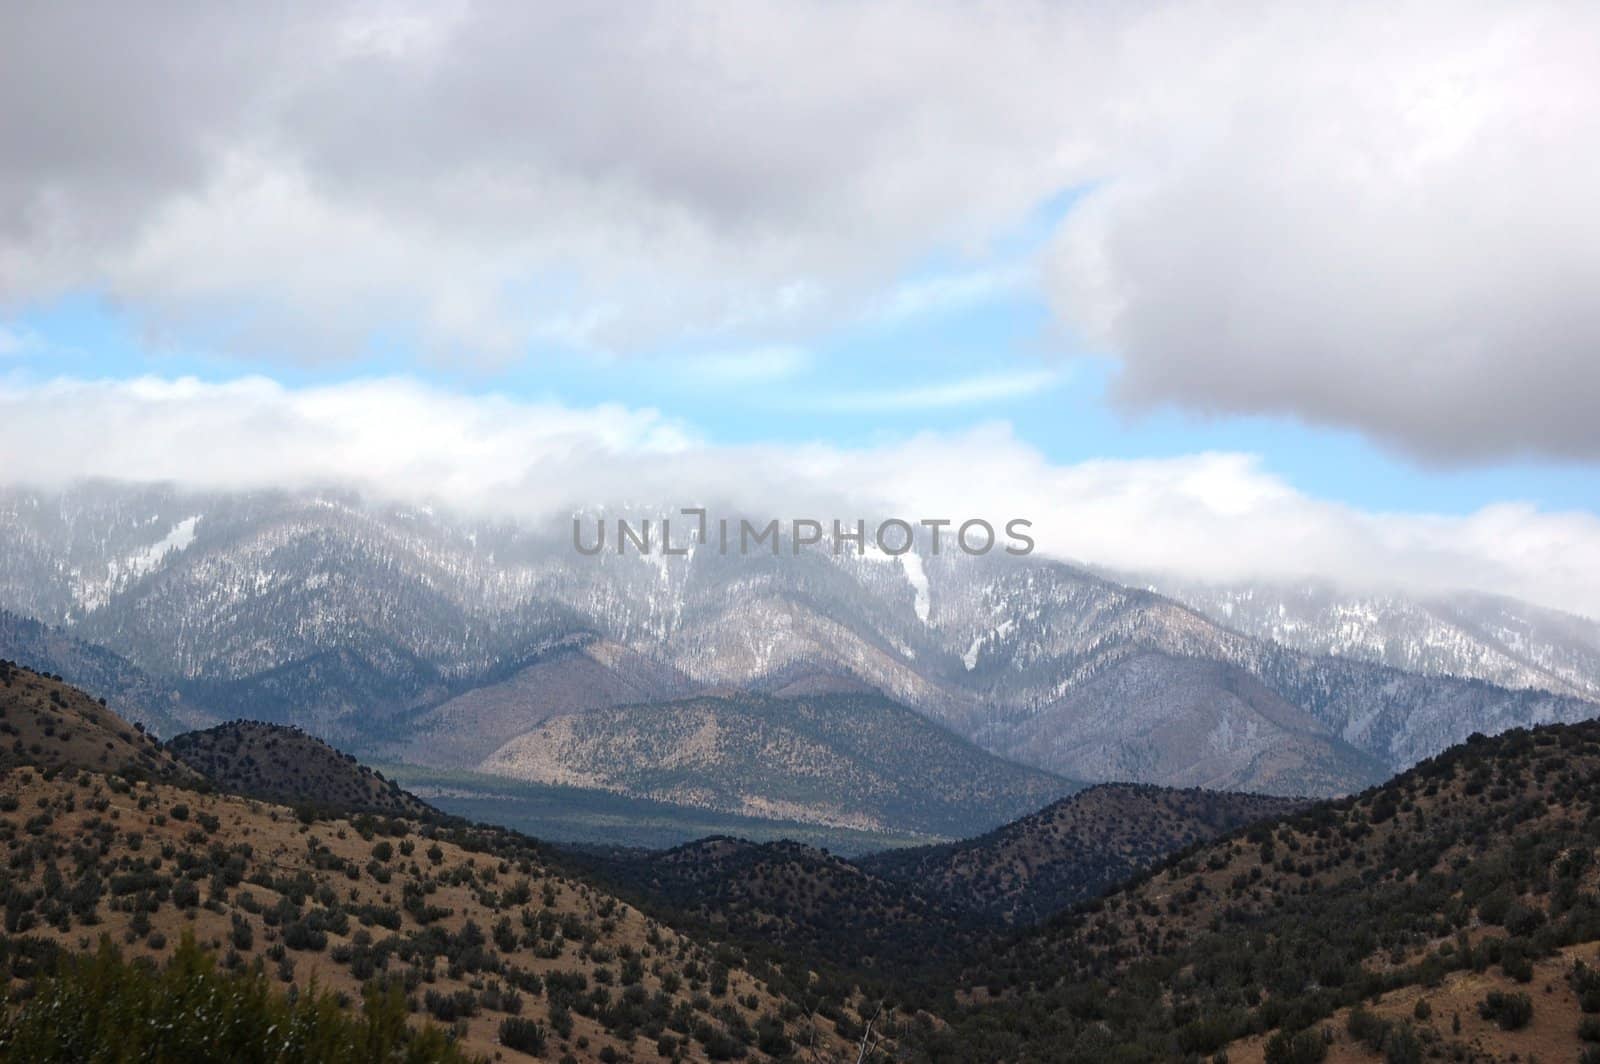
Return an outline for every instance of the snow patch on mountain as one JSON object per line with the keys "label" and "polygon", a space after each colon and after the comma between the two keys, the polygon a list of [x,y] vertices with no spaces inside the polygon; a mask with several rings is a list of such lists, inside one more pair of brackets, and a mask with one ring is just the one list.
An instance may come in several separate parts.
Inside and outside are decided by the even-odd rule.
{"label": "snow patch on mountain", "polygon": [[929,581],[922,564],[921,558],[912,551],[900,556],[900,563],[914,592],[914,610],[919,620],[925,624],[929,621],[930,599]]}
{"label": "snow patch on mountain", "polygon": [[152,570],[165,559],[168,554],[185,550],[194,542],[196,528],[201,515],[194,515],[181,520],[158,542],[124,560],[119,568],[117,562],[112,563],[113,578],[120,576],[134,578]]}
{"label": "snow patch on mountain", "polygon": [[961,657],[966,671],[972,671],[976,667],[978,656],[984,641],[983,635],[976,636]]}

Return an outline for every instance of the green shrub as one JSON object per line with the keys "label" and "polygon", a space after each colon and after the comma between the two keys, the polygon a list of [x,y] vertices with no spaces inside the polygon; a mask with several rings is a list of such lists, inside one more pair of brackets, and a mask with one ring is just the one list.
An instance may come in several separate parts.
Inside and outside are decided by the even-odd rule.
{"label": "green shrub", "polygon": [[1347,1031],[1353,1039],[1364,1044],[1375,1051],[1381,1047],[1389,1026],[1382,1020],[1366,1009],[1358,1005],[1349,1014],[1347,1021]]}
{"label": "green shrub", "polygon": [[1384,1064],[1422,1064],[1424,1053],[1422,1043],[1407,1023],[1401,1022],[1390,1026],[1386,1032],[1382,1045]]}
{"label": "green shrub", "polygon": [[258,967],[221,971],[187,934],[163,968],[124,960],[108,937],[102,937],[98,953],[63,958],[54,974],[41,979],[34,994],[12,1015],[0,1018],[0,1061],[61,1062],[96,1060],[227,1060],[250,1064],[405,1062],[461,1061],[465,1059],[438,1028],[408,1029],[406,1000],[398,987],[368,989],[360,1012],[344,1010],[335,995],[310,986],[293,1001],[274,991]]}
{"label": "green shrub", "polygon": [[1530,1022],[1533,1014],[1533,1005],[1529,995],[1522,993],[1506,993],[1492,990],[1478,1006],[1479,1014],[1483,1019],[1493,1021],[1503,1030],[1511,1031],[1523,1028]]}
{"label": "green shrub", "polygon": [[1280,1029],[1267,1043],[1265,1049],[1265,1064],[1318,1064],[1326,1058],[1327,1044],[1322,1034],[1318,1030],[1308,1029],[1292,1034]]}
{"label": "green shrub", "polygon": [[547,1042],[547,1033],[543,1024],[527,1019],[515,1017],[507,1017],[499,1026],[498,1035],[500,1043],[510,1049],[536,1056],[542,1056]]}

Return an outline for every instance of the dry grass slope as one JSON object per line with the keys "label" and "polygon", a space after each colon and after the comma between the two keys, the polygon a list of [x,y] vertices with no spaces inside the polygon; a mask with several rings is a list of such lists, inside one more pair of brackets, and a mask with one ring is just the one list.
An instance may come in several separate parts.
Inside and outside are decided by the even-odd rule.
{"label": "dry grass slope", "polygon": [[[187,782],[191,773],[134,733],[127,739],[99,706],[55,681],[7,668],[0,701],[7,722],[26,722],[23,765],[13,758],[0,779],[0,841],[8,855],[0,879],[5,911],[0,960],[16,1002],[56,953],[91,950],[104,935],[132,954],[164,958],[187,932],[233,967],[261,963],[283,983],[331,988],[359,1003],[362,985],[379,979],[401,985],[414,1013],[450,1028],[466,1050],[486,1057],[519,1055],[499,1039],[507,1021],[524,1021],[524,1036],[543,1042],[545,1056],[579,1060],[856,1059],[851,1037],[863,1023],[844,1002],[797,1004],[774,993],[775,972],[753,972],[735,951],[707,947],[642,914],[603,890],[555,870],[539,846],[510,833],[365,814],[308,822],[286,806],[164,782],[155,768]],[[103,734],[122,744],[106,751]]]}
{"label": "dry grass slope", "polygon": [[0,661],[0,771],[22,765],[140,774],[163,779],[198,781],[194,773],[171,755],[138,725],[129,724],[96,700],[56,679],[8,661]]}

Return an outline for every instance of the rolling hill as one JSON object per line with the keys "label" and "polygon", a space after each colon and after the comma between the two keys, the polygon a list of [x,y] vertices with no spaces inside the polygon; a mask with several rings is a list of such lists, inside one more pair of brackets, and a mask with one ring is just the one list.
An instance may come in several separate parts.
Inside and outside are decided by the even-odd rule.
{"label": "rolling hill", "polygon": [[[0,777],[0,837],[10,852],[2,880],[13,1015],[25,1017],[43,967],[105,935],[134,956],[172,958],[186,931],[228,971],[260,970],[297,987],[309,980],[354,999],[363,986],[390,985],[473,1054],[507,1053],[523,1035],[574,1059],[855,1058],[870,1021],[878,1054],[909,1061],[1356,1061],[1577,1059],[1600,1031],[1600,721],[1517,730],[1467,741],[1356,797],[1316,803],[1134,786],[1093,787],[979,839],[852,863],[804,845],[711,838],[659,853],[560,854],[508,831],[371,813],[326,816],[220,791],[89,698],[48,677],[6,664],[0,675],[0,717],[23,743]],[[237,766],[277,728],[207,737],[222,766]],[[851,706],[873,740],[871,701],[847,695],[822,697],[819,713]],[[772,698],[743,712],[803,712],[811,701]],[[1124,870],[1131,880],[1051,917],[1057,904],[1099,891]],[[661,707],[623,707],[570,718],[583,720]],[[671,704],[705,710],[719,698]]]}
{"label": "rolling hill", "polygon": [[864,984],[885,992],[944,977],[952,964],[990,933],[987,922],[960,911],[914,885],[885,879],[827,851],[789,841],[756,843],[719,835],[662,851],[615,851],[589,857],[584,865],[640,907],[677,927],[736,944],[742,949],[790,970],[797,968],[845,993],[848,987]]}
{"label": "rolling hill", "polygon": [[180,692],[176,686],[146,672],[106,648],[78,639],[62,630],[0,609],[0,656],[41,673],[61,676],[69,683],[95,697],[106,699],[109,708],[127,721],[138,723],[160,738],[216,723],[216,717]]}
{"label": "rolling hill", "polygon": [[29,765],[52,770],[78,768],[158,779],[196,782],[201,778],[165,750],[142,727],[128,723],[88,695],[58,680],[7,660],[0,660],[0,771]]}
{"label": "rolling hill", "polygon": [[558,640],[501,671],[510,673],[506,678],[478,685],[442,702],[414,712],[396,731],[398,738],[384,753],[418,764],[447,769],[475,769],[504,744],[552,717],[599,708],[675,699],[691,694],[695,685],[679,673],[615,643],[582,633]]}
{"label": "rolling hill", "polygon": [[795,699],[731,693],[667,703],[608,708],[554,718],[509,742],[484,761],[481,770],[518,779],[595,788],[724,812],[871,830],[892,827],[947,839],[988,829],[1076,790],[1076,783],[996,758],[912,711],[881,697],[843,694]]}
{"label": "rolling hill", "polygon": [[928,1031],[921,1051],[931,1059],[1098,1060],[1152,1061],[1220,1056],[1230,1061],[1419,1060],[1425,1056],[1459,1060],[1577,1059],[1598,1028],[1587,1015],[1600,1008],[1600,982],[1591,968],[1600,952],[1600,722],[1516,730],[1492,739],[1478,736],[1355,798],[1318,804],[1279,820],[1261,822],[1185,852],[1121,889],[1057,918],[968,968],[946,1028]]}
{"label": "rolling hill", "polygon": [[1255,821],[1278,817],[1306,805],[1306,801],[1197,789],[1180,790],[1133,784],[1096,785],[982,836],[953,843],[885,851],[857,859],[856,864],[876,876],[902,883],[951,907],[1010,923],[1034,923],[1093,896],[1172,854]]}
{"label": "rolling hill", "polygon": [[426,819],[437,815],[437,811],[369,768],[314,737],[291,727],[237,720],[198,732],[184,733],[168,741],[166,747],[175,757],[223,790],[282,804],[345,812],[362,812]]}

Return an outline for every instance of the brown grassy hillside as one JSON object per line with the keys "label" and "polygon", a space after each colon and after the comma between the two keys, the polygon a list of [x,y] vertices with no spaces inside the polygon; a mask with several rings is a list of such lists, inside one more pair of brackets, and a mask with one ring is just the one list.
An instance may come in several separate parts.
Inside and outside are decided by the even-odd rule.
{"label": "brown grassy hillside", "polygon": [[42,677],[13,676],[0,693],[6,721],[41,718],[72,732],[67,740],[42,749],[43,764],[10,768],[0,776],[0,841],[8,852],[0,884],[6,932],[0,940],[14,999],[21,1001],[53,950],[89,951],[104,934],[133,954],[161,958],[188,932],[231,967],[260,962],[286,984],[334,988],[358,1002],[364,982],[389,979],[401,985],[419,1020],[430,1015],[474,1054],[517,1056],[496,1041],[503,1022],[511,1015],[541,1024],[550,1059],[619,1060],[766,1058],[801,1049],[821,1060],[855,1058],[841,1031],[854,1036],[860,1021],[838,1003],[783,1001],[731,951],[710,949],[646,917],[602,890],[553,870],[539,846],[504,831],[447,827],[369,815],[306,822],[285,806],[148,779],[145,765],[164,765],[162,751],[134,739],[108,753],[130,755],[141,771],[129,775],[91,770],[100,763],[97,727],[116,729],[95,704]]}
{"label": "brown grassy hillside", "polygon": [[97,701],[58,680],[8,661],[0,661],[0,771],[25,764],[43,767],[81,767],[92,771],[143,774],[158,778],[196,780],[191,771],[175,759],[141,728],[126,722]]}
{"label": "brown grassy hillside", "polygon": [[[1342,1008],[1314,1029],[1327,1047],[1326,1064],[1376,1064],[1387,1061],[1438,1059],[1483,1062],[1591,1061],[1600,1057],[1600,1016],[1584,1011],[1584,996],[1572,976],[1577,965],[1594,968],[1600,955],[1594,943],[1557,949],[1551,956],[1534,961],[1517,976],[1509,975],[1499,966],[1453,972],[1431,985],[1411,985],[1382,995],[1362,1005]],[[1526,1024],[1508,1030],[1497,1015],[1487,1016],[1480,1010],[1493,994],[1527,996],[1532,1009]],[[1228,1064],[1265,1064],[1270,1036],[1258,1034],[1225,1047]]]}

